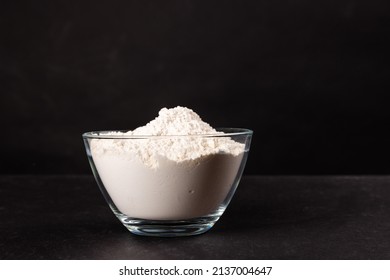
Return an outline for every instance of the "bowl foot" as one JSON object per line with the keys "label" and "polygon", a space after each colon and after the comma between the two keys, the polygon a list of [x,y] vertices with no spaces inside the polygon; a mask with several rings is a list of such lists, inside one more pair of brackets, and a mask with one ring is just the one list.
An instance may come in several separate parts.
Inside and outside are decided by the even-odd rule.
{"label": "bowl foot", "polygon": [[207,232],[215,223],[219,217],[213,216],[209,217],[205,217],[187,220],[183,221],[161,220],[151,220],[137,219],[125,217],[121,216],[123,217],[118,217],[124,226],[132,233],[138,235],[145,236],[166,237],[170,237],[189,236],[198,235]]}

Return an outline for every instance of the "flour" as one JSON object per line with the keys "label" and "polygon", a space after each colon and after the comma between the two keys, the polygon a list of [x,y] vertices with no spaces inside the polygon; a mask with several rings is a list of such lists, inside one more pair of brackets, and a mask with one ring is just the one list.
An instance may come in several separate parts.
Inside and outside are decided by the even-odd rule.
{"label": "flour", "polygon": [[[232,140],[228,137],[223,137],[224,132],[218,132],[207,123],[202,120],[193,110],[179,106],[171,109],[164,108],[160,110],[158,117],[148,123],[144,126],[139,127],[134,130],[123,133],[114,132],[106,134],[116,137],[122,136],[122,139],[94,139],[91,143],[91,149],[95,155],[108,154],[117,156],[121,154],[134,154],[148,167],[154,169],[158,168],[161,157],[166,158],[177,163],[186,162],[196,164],[201,160],[208,156],[216,154],[228,154],[236,156],[244,152],[244,144],[239,143]],[[208,137],[203,135],[216,135],[222,137]],[[144,136],[156,136],[154,137],[142,137]]]}
{"label": "flour", "polygon": [[[164,108],[160,110],[158,117],[147,124],[132,131],[124,132],[113,131],[92,135],[87,145],[90,147],[91,157],[100,179],[112,202],[111,207],[117,215],[133,218],[152,220],[179,220],[195,218],[223,212],[232,194],[231,190],[236,187],[246,159],[247,151],[244,144],[234,141],[226,134],[217,131],[204,121],[193,111],[184,107],[176,107],[169,109]],[[244,140],[240,136],[236,139]]]}
{"label": "flour", "polygon": [[192,110],[185,107],[178,106],[171,109],[164,108],[159,111],[159,116],[144,126],[138,128],[125,134],[132,135],[189,135],[210,134],[214,134],[218,132],[207,123],[202,120],[199,115]]}

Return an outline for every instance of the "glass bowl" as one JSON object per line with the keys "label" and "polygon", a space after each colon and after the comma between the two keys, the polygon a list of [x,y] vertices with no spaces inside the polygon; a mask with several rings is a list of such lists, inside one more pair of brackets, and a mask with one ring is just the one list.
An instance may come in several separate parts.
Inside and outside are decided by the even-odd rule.
{"label": "glass bowl", "polygon": [[[218,133],[205,135],[143,136],[126,135],[124,131],[103,131],[87,132],[82,135],[90,165],[98,185],[109,206],[116,216],[131,233],[148,236],[186,236],[200,234],[207,231],[214,225],[224,212],[235,192],[241,178],[247,158],[253,132],[247,129],[233,128],[219,128]],[[189,150],[184,152],[185,158],[174,158],[176,149],[180,149],[183,145]],[[213,147],[216,146],[214,152],[202,153],[202,146]]]}

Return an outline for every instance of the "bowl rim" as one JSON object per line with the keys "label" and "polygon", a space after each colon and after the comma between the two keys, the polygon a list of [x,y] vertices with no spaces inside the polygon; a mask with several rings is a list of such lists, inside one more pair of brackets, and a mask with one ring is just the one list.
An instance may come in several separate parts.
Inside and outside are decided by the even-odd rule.
{"label": "bowl rim", "polygon": [[182,135],[127,135],[123,134],[131,130],[99,130],[86,132],[81,135],[85,139],[147,139],[171,138],[175,138],[200,137],[198,138],[206,137],[204,138],[211,137],[223,137],[242,136],[246,135],[247,136],[252,135],[253,131],[249,129],[243,128],[220,127],[215,129],[217,130],[217,133],[200,134]]}

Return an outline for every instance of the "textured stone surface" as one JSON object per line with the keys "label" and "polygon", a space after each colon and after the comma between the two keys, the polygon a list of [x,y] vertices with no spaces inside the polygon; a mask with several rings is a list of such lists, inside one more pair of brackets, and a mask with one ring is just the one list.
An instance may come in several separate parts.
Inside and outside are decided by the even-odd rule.
{"label": "textured stone surface", "polygon": [[161,238],[141,237],[130,234],[113,215],[104,200],[92,176],[0,176],[0,259],[390,259],[390,176],[250,176],[244,177],[231,204],[219,222],[207,233],[196,237],[176,238]]}

